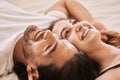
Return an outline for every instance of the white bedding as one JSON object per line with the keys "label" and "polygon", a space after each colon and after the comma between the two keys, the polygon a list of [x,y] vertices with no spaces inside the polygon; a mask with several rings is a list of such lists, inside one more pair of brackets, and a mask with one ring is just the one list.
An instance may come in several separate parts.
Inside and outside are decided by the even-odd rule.
{"label": "white bedding", "polygon": [[[12,36],[8,34],[13,30],[13,32],[15,32],[17,28],[17,31],[21,29],[22,26],[26,26],[31,24],[33,23],[28,23],[33,21],[24,22],[26,21],[19,21],[17,22],[16,18],[15,14],[16,16],[21,18],[21,16],[26,18],[27,17],[29,19],[28,17],[35,19],[36,23],[39,22],[39,17],[41,15],[45,12],[44,11],[57,1],[58,0],[0,0],[0,19],[5,18],[2,21],[0,20],[0,42],[4,39],[6,38],[7,40],[7,36],[5,35]],[[119,23],[120,19],[120,0],[79,0],[89,11],[97,20],[101,22],[110,30],[112,30],[120,32],[120,21]],[[11,7],[12,9],[12,10],[16,11],[15,13],[9,10]],[[8,27],[10,26],[17,26],[20,28],[13,27],[15,28]],[[1,8],[1,6],[5,6],[5,8]],[[18,12],[22,12],[20,11],[24,12],[25,14],[21,13]],[[4,18],[6,15],[10,15],[9,16]],[[4,15],[3,16],[3,11],[6,14]],[[36,14],[36,17],[38,17],[38,18],[36,18],[35,17]],[[8,8],[5,10],[3,9]],[[28,14],[30,15],[25,15],[27,14],[26,13]],[[13,18],[11,21],[12,16]],[[15,21],[14,19],[15,17]],[[6,22],[7,20],[7,24]],[[30,17],[31,16],[33,17]],[[10,23],[12,24],[9,24]]]}
{"label": "white bedding", "polygon": [[[119,23],[120,19],[120,0],[79,0],[90,12],[96,19],[100,21],[106,25],[108,29],[118,31],[120,32],[120,21]],[[17,6],[23,9],[30,11],[37,12],[41,13],[42,12],[52,5],[55,1],[58,1],[56,0],[6,0]]]}
{"label": "white bedding", "polygon": [[[19,31],[32,24],[39,25],[39,24],[41,20],[39,17],[41,17],[47,8],[48,8],[58,0],[0,0],[0,44],[8,38],[12,36],[13,34],[18,32]],[[110,30],[112,30],[120,32],[120,22],[119,24],[120,18],[120,0],[101,0],[103,1],[97,0],[79,0],[89,11],[95,18],[101,22]],[[16,80],[13,74],[12,74],[9,80]],[[9,76],[2,80],[8,80]],[[43,28],[44,28],[45,25],[44,25],[40,27]],[[9,48],[9,45],[8,46]]]}

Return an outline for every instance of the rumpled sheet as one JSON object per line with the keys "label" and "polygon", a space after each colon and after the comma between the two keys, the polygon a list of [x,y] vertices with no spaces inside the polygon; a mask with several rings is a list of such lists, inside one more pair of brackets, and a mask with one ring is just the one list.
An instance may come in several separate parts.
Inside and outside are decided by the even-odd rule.
{"label": "rumpled sheet", "polygon": [[[110,30],[114,30],[120,32],[120,21],[119,23],[120,19],[120,0],[77,0],[79,1],[83,4],[96,19],[101,22],[104,23],[105,26]],[[12,3],[10,4],[13,4],[21,8],[26,10],[35,12],[40,13],[44,12],[44,11],[57,1],[59,0],[8,0],[7,1]]]}
{"label": "rumpled sheet", "polygon": [[[0,0],[0,43],[2,43],[6,39],[10,37],[11,37],[12,34],[16,33],[20,30],[24,29],[26,27],[31,24],[39,24],[39,17],[44,14],[45,11],[57,1],[58,0]],[[79,0],[97,20],[101,22],[106,26],[108,30],[112,30],[120,32],[120,0],[88,0]],[[14,76],[12,76],[11,79],[12,80],[14,79]],[[9,80],[7,78],[3,80]],[[24,22],[23,20],[24,18]]]}
{"label": "rumpled sheet", "polygon": [[[36,23],[39,22],[39,16],[44,14],[44,12],[58,0],[0,0],[0,31],[0,42],[6,39],[13,34],[19,30],[23,29],[25,25],[26,26],[27,26],[34,23],[36,20]],[[84,5],[93,16],[95,19],[101,22],[106,26],[108,30],[112,30],[120,32],[120,4],[120,0],[89,0],[77,0],[79,1]],[[32,19],[32,17],[34,22],[32,23],[32,20],[28,20],[29,18]],[[24,21],[22,21],[23,17],[24,19]],[[16,21],[20,19],[21,19],[20,21]],[[12,33],[10,36],[9,33]],[[14,11],[16,12],[12,12],[12,10]],[[27,15],[28,14],[30,15]],[[3,19],[5,20],[2,20]],[[13,27],[14,26],[16,27]]]}

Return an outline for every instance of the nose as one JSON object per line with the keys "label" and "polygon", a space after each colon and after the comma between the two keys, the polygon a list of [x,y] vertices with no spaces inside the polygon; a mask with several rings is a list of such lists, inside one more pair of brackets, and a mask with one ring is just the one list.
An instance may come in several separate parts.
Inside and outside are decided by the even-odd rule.
{"label": "nose", "polygon": [[94,26],[90,23],[87,21],[81,21],[80,24],[81,22],[82,26],[87,27],[89,29],[94,28]]}
{"label": "nose", "polygon": [[74,25],[74,27],[75,31],[79,32],[79,30],[80,32],[83,26],[81,23],[78,23]]}
{"label": "nose", "polygon": [[57,37],[54,33],[49,30],[46,30],[43,38],[47,40],[53,40],[53,43],[57,38]]}
{"label": "nose", "polygon": [[49,38],[47,39],[52,38],[53,35],[51,31],[49,30],[44,31],[45,33],[44,32],[44,37],[42,38],[46,39]]}

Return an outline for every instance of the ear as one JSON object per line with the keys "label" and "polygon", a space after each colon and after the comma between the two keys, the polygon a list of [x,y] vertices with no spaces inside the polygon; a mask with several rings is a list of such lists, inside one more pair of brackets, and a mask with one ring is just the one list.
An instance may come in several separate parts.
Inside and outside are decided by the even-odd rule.
{"label": "ear", "polygon": [[39,80],[39,74],[37,68],[33,67],[33,65],[29,65],[31,64],[27,65],[27,70],[28,76],[28,80]]}

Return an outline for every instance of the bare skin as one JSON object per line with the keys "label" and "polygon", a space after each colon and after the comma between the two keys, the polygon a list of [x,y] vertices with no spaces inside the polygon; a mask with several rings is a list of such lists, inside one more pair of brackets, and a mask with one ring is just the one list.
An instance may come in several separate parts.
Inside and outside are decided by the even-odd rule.
{"label": "bare skin", "polygon": [[78,21],[85,21],[83,20],[90,22],[93,26],[94,24],[94,28],[95,26],[97,30],[98,29],[100,31],[106,31],[106,27],[101,23],[96,20],[89,12],[78,0],[61,0],[59,1],[55,4],[49,9],[48,10],[46,13],[50,11],[54,11],[54,10],[63,12],[68,18],[71,17],[77,20]]}
{"label": "bare skin", "polygon": [[[71,20],[61,20],[55,23],[52,29],[52,33],[53,32],[63,38],[67,39],[67,35],[68,37],[69,35],[72,31],[74,29],[74,25],[81,23],[80,22],[73,19],[69,19]],[[101,34],[101,40],[105,42],[106,40],[107,42],[107,36],[106,38],[107,31],[103,31],[105,32],[100,32]]]}
{"label": "bare skin", "polygon": [[[83,7],[84,6],[77,1],[75,0],[61,0],[59,1],[49,9],[46,13],[48,12],[57,10],[62,12],[65,13],[66,16],[68,17],[72,17],[79,21],[86,20],[90,22],[94,25],[95,25],[95,26],[98,30],[103,31],[107,29],[103,26],[104,25],[94,19],[91,15],[87,10],[87,9]],[[23,54],[22,50],[22,46],[21,48],[23,39],[22,37],[17,43],[14,50],[14,60],[16,65],[17,61],[19,61],[23,63],[27,66],[29,63],[29,66],[33,67],[31,68],[33,69],[30,68],[31,71],[32,69],[35,70],[36,72],[36,64],[37,66],[38,62],[30,62],[33,60],[29,59],[26,59]],[[75,49],[74,47],[73,52],[69,57],[68,59],[67,57],[65,61],[69,60],[74,54],[72,54],[77,52],[76,47]],[[61,65],[57,65],[57,64],[55,65],[59,67],[61,66],[65,63],[63,62],[61,62]],[[63,44],[67,41],[60,41],[60,44]],[[46,63],[48,64],[51,62]],[[74,6],[74,7],[71,6],[75,5]],[[19,53],[19,54],[16,53],[20,52]],[[44,58],[43,61],[45,61]],[[37,57],[36,59],[38,59]],[[17,49],[18,48],[20,49]],[[28,49],[29,51],[29,48]]]}
{"label": "bare skin", "polygon": [[[37,70],[37,67],[40,65],[46,65],[53,64],[58,68],[60,68],[75,55],[78,51],[69,41],[63,39],[59,39],[55,34],[48,30],[44,31],[40,29],[35,26],[29,26],[26,30],[24,34],[25,35],[21,37],[16,44],[14,51],[14,57],[13,55],[14,59],[14,64],[17,65],[17,62],[20,62],[27,66],[27,70],[30,75],[28,76],[31,80],[31,76],[36,77],[34,78],[39,78]],[[23,50],[23,46],[26,51],[27,52],[23,51]],[[23,55],[24,53],[26,56],[26,57]]]}
{"label": "bare skin", "polygon": [[[64,34],[60,33],[64,36],[64,35],[68,35],[67,36],[66,38],[72,43],[80,50],[81,50],[87,54],[90,58],[94,60],[100,64],[101,71],[108,67],[112,66],[116,64],[119,64],[120,62],[120,49],[117,48],[113,46],[107,44],[102,41],[101,38],[100,32],[96,29],[95,29],[93,25],[86,21],[82,21],[79,23],[74,24],[74,30],[73,28],[71,32],[66,34],[67,33],[62,33]],[[116,69],[112,69],[96,79],[97,80],[119,80],[120,78],[118,74],[120,72],[119,70],[120,68],[114,68]],[[115,76],[112,75],[117,75]]]}

